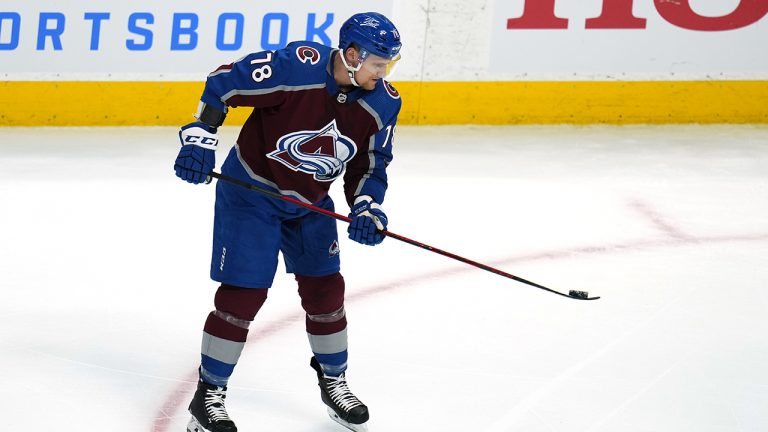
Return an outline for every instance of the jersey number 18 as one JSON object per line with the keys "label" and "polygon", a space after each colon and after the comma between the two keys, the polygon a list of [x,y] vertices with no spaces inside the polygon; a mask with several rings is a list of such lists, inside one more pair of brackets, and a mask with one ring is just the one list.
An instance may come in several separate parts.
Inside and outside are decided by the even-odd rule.
{"label": "jersey number 18", "polygon": [[[253,70],[252,75],[252,79],[257,83],[269,78],[272,76],[272,67],[268,64],[266,64]],[[266,52],[266,57],[261,59],[254,59],[249,62],[253,65],[258,64],[267,63],[271,62],[272,58],[272,52]]]}

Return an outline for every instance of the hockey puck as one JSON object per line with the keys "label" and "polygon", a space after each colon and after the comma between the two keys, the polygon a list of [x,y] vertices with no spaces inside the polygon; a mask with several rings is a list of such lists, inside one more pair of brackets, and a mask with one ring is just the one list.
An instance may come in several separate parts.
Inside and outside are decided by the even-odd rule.
{"label": "hockey puck", "polygon": [[571,297],[584,299],[588,298],[588,292],[584,291],[572,290],[569,291],[569,296]]}

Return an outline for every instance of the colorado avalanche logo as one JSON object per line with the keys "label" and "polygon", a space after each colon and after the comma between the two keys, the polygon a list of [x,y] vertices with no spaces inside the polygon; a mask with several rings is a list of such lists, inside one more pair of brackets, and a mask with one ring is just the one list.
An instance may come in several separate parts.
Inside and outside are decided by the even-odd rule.
{"label": "colorado avalanche logo", "polygon": [[304,63],[310,63],[314,65],[318,63],[320,59],[320,54],[318,50],[312,47],[306,46],[301,46],[296,49],[296,54],[299,60]]}
{"label": "colorado avalanche logo", "polygon": [[357,148],[353,140],[343,135],[337,128],[336,121],[333,120],[319,131],[300,131],[285,135],[277,141],[276,150],[266,156],[281,163],[294,171],[299,171],[313,175],[316,181],[332,181],[341,175],[347,162],[353,158],[356,153]]}
{"label": "colorado avalanche logo", "polygon": [[340,248],[337,240],[333,240],[333,241],[329,248],[329,258],[340,254]]}
{"label": "colorado avalanche logo", "polygon": [[385,80],[384,81],[385,88],[388,94],[394,99],[399,99],[400,97],[399,93],[390,82],[389,82]]}

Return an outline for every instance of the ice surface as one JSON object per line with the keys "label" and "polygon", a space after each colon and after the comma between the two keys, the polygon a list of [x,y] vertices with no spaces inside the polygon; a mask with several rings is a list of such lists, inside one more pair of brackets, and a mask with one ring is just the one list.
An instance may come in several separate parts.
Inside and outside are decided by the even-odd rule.
{"label": "ice surface", "polygon": [[[370,432],[415,431],[762,432],[768,430],[768,141],[766,126],[690,126],[567,127],[399,127],[385,208],[392,231],[565,292],[573,288],[603,297],[595,303],[565,299],[391,239],[374,249],[341,240],[350,336],[349,385],[371,409]],[[176,128],[4,128],[0,154],[0,290],[0,410],[6,430],[183,431],[199,358],[200,333],[217,285],[208,279],[214,186],[193,186],[175,179],[171,168],[178,146]],[[241,431],[340,431],[320,402],[294,282],[281,268],[269,298],[253,326],[247,346],[232,379],[227,408]],[[233,143],[238,128],[224,127],[221,141]],[[336,184],[333,193],[340,213],[347,210]]]}

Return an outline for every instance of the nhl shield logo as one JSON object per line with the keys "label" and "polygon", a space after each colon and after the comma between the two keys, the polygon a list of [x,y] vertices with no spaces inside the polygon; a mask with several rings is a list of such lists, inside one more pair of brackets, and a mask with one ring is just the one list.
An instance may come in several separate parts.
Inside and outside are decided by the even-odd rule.
{"label": "nhl shield logo", "polygon": [[294,132],[283,136],[277,141],[276,150],[266,155],[271,159],[277,161],[293,170],[311,174],[318,181],[332,181],[340,176],[344,169],[346,163],[356,155],[357,148],[353,140],[339,132],[335,119],[328,124],[320,130]]}

